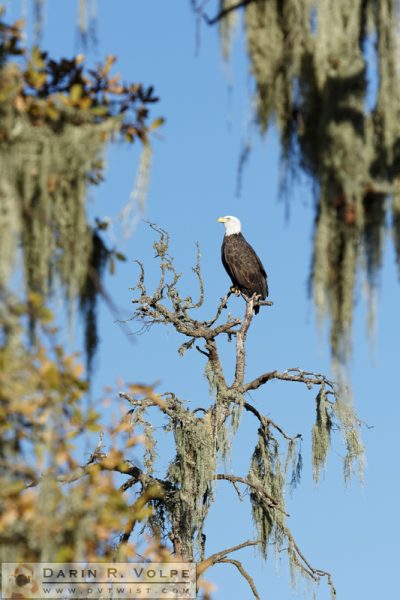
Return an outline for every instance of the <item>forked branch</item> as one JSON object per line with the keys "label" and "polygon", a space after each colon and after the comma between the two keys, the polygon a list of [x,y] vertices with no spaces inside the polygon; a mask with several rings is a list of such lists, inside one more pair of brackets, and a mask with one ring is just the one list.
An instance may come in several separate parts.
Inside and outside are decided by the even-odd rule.
{"label": "forked branch", "polygon": [[237,545],[223,550],[213,554],[198,564],[197,569],[197,575],[198,577],[203,574],[206,570],[219,562],[224,559],[230,554],[246,547],[259,545],[262,542],[259,540],[248,540]]}
{"label": "forked branch", "polygon": [[260,388],[264,384],[272,380],[276,380],[298,382],[305,384],[310,389],[317,384],[319,386],[324,385],[331,390],[334,394],[336,396],[335,384],[324,375],[311,372],[307,372],[297,368],[292,368],[281,372],[276,370],[265,373],[240,387],[240,391],[243,393]]}

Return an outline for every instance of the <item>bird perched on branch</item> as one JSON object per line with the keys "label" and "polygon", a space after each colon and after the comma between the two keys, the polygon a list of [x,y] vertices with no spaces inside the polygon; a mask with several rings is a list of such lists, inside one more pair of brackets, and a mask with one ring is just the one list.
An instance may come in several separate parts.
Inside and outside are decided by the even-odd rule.
{"label": "bird perched on branch", "polygon": [[[232,281],[231,291],[237,295],[242,294],[248,302],[254,294],[258,295],[260,299],[264,300],[268,295],[267,275],[261,261],[252,247],[246,240],[241,232],[241,223],[239,219],[233,216],[219,217],[218,222],[224,223],[225,227],[225,233],[221,249],[221,255],[223,264]],[[254,311],[256,315],[259,311],[259,306],[255,306]]]}

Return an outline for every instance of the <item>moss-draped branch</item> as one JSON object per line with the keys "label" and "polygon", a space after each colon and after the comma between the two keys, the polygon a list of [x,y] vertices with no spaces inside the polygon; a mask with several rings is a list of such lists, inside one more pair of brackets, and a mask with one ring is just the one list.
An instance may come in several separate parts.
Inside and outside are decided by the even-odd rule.
{"label": "moss-draped branch", "polygon": [[[257,539],[244,543],[258,546],[263,556],[267,557],[269,545],[273,545],[278,552],[286,548],[293,573],[297,571],[317,582],[322,577],[326,577],[334,597],[335,591],[329,573],[311,566],[300,550],[286,522],[285,497],[286,482],[295,487],[300,478],[302,461],[300,449],[302,434],[289,435],[283,427],[256,407],[248,396],[249,391],[258,390],[264,400],[268,383],[274,380],[304,384],[310,390],[316,388],[316,422],[313,429],[313,453],[314,477],[317,482],[328,455],[332,425],[342,432],[347,450],[344,465],[345,478],[351,476],[353,464],[362,465],[363,452],[359,436],[360,422],[350,407],[344,407],[336,384],[323,375],[295,368],[268,371],[251,380],[246,379],[246,338],[253,321],[254,297],[247,303],[244,318],[223,317],[230,294],[221,299],[214,317],[207,320],[196,318],[203,305],[205,294],[198,253],[194,272],[199,285],[199,299],[181,295],[180,277],[169,251],[169,235],[154,224],[150,226],[159,234],[154,246],[160,269],[160,280],[152,291],[147,287],[145,266],[139,262],[139,279],[133,290],[135,311],[132,319],[138,321],[144,330],[158,324],[171,326],[186,339],[177,350],[181,355],[195,347],[205,362],[205,374],[210,386],[210,398],[194,408],[171,392],[158,395],[148,394],[142,389],[120,395],[131,404],[132,419],[143,426],[151,409],[159,409],[167,419],[166,429],[173,433],[175,444],[175,456],[163,478],[157,480],[164,490],[164,495],[153,502],[154,513],[148,525],[171,542],[175,554],[187,558],[200,560],[200,573],[217,562],[227,562],[228,551],[206,558],[206,542],[204,528],[209,509],[215,498],[215,483],[229,482],[241,500],[241,489],[248,490]],[[229,454],[244,410],[255,418],[259,427],[253,455],[249,457],[249,473],[245,475],[217,472],[218,458]],[[222,339],[236,341],[234,377],[231,382],[227,379],[221,353]],[[238,560],[237,567],[252,589],[252,579]],[[263,309],[269,309],[273,302],[262,302]]]}

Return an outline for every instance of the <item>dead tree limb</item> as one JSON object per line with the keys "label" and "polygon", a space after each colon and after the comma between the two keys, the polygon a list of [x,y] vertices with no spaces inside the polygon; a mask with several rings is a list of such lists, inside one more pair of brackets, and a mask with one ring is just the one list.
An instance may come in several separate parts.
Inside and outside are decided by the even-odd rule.
{"label": "dead tree limb", "polygon": [[260,0],[241,0],[234,4],[226,7],[219,11],[220,12],[210,19],[207,14],[203,13],[203,17],[207,24],[211,26],[215,24],[220,21],[232,12],[241,8],[244,8],[253,3],[254,3]]}
{"label": "dead tree limb", "polygon": [[256,600],[261,600],[256,587],[254,581],[247,571],[244,568],[241,562],[237,560],[229,558],[224,558],[218,561],[218,563],[230,564],[234,565],[242,576],[248,583],[253,595]]}
{"label": "dead tree limb", "polygon": [[260,544],[260,540],[248,540],[237,545],[223,550],[218,552],[211,555],[200,563],[197,567],[197,577],[201,576],[207,569],[216,564],[226,557],[228,555],[232,553],[242,549],[246,547],[253,546]]}
{"label": "dead tree limb", "polygon": [[265,499],[267,505],[271,508],[275,510],[281,511],[285,516],[289,517],[290,515],[284,511],[284,509],[280,507],[278,502],[268,494],[262,486],[245,478],[242,477],[224,474],[217,474],[214,479],[221,480],[225,480],[230,482],[233,484],[241,483],[254,490],[258,494]]}

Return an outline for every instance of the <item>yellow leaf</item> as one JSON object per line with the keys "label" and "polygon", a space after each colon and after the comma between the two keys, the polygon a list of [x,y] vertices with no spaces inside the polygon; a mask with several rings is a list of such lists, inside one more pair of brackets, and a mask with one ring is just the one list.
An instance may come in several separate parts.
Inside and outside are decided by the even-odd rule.
{"label": "yellow leaf", "polygon": [[36,45],[32,50],[31,57],[31,61],[34,66],[38,68],[42,68],[45,66],[45,62],[43,58],[42,53],[39,48]]}
{"label": "yellow leaf", "polygon": [[91,109],[91,113],[96,116],[104,116],[108,114],[108,110],[107,107],[103,106],[96,106]]}
{"label": "yellow leaf", "polygon": [[39,320],[43,323],[50,323],[53,319],[53,314],[49,309],[45,307],[41,307],[39,311],[38,312],[38,316]]}
{"label": "yellow leaf", "polygon": [[99,424],[93,423],[91,423],[85,426],[88,431],[97,432],[101,431],[101,427]]}
{"label": "yellow leaf", "polygon": [[58,110],[53,106],[55,105],[47,105],[46,110],[46,116],[47,116],[53,121],[57,121],[59,118],[60,114]]}
{"label": "yellow leaf", "polygon": [[121,463],[123,457],[121,452],[116,450],[112,449],[107,456],[101,461],[101,465],[108,469],[112,469]]}
{"label": "yellow leaf", "polygon": [[80,363],[76,363],[73,365],[72,372],[73,376],[78,379],[79,378],[82,376],[84,369],[83,365],[80,364]]}
{"label": "yellow leaf", "polygon": [[154,130],[160,127],[161,126],[165,123],[165,119],[163,117],[159,117],[153,121],[149,128],[150,130]]}
{"label": "yellow leaf", "polygon": [[108,55],[110,56],[107,56],[103,69],[102,68],[103,75],[107,75],[109,72],[111,67],[116,61],[116,56],[112,55]]}
{"label": "yellow leaf", "polygon": [[84,110],[86,110],[91,107],[92,103],[92,99],[88,96],[86,96],[82,98],[79,103],[79,107]]}
{"label": "yellow leaf", "polygon": [[80,99],[82,95],[83,91],[82,85],[80,84],[73,84],[70,90],[70,99],[73,104],[77,103]]}
{"label": "yellow leaf", "polygon": [[16,109],[20,112],[24,112],[26,108],[26,103],[24,99],[21,95],[17,95],[14,101],[14,105]]}
{"label": "yellow leaf", "polygon": [[136,437],[135,437],[128,440],[125,446],[127,449],[131,447],[136,446],[138,442],[138,438]]}
{"label": "yellow leaf", "polygon": [[58,451],[56,455],[56,460],[57,464],[61,465],[68,461],[68,456],[69,456],[65,449]]}

